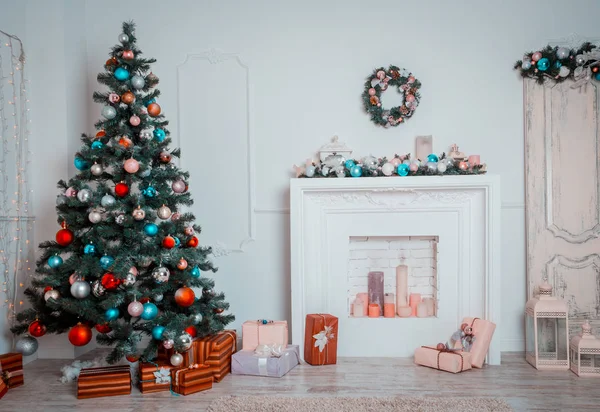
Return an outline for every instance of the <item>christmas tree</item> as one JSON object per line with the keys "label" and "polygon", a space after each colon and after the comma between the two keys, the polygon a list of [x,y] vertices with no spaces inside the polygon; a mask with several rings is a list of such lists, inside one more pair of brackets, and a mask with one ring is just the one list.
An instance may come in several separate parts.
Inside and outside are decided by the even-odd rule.
{"label": "christmas tree", "polygon": [[[220,331],[235,318],[222,312],[230,308],[223,295],[213,292],[214,282],[202,273],[216,270],[208,258],[211,248],[199,246],[200,227],[194,224],[194,214],[183,212],[181,208],[193,204],[186,181],[190,176],[171,161],[180,155],[179,149],[168,151],[170,139],[166,121],[157,102],[160,92],[155,87],[160,80],[150,71],[150,64],[157,60],[144,58],[137,47],[133,22],[126,22],[105,66],[106,71],[98,75],[98,82],[108,87],[109,92],[94,92],[94,101],[103,105],[102,119],[94,125],[98,131],[94,136],[82,135],[83,144],[74,161],[79,173],[67,182],[61,181],[57,184],[62,193],[57,200],[58,223],[63,227],[56,233],[56,240],[43,242],[35,276],[26,292],[32,307],[17,315],[17,323],[11,330],[16,334],[30,333],[19,341],[23,348],[31,348],[32,339],[47,333],[67,333],[72,345],[83,346],[92,339],[92,326],[98,331],[97,340],[102,345],[114,346],[106,360],[113,364],[125,356],[129,360],[154,359],[159,345],[181,352],[189,348],[191,337],[208,335]],[[152,337],[145,351],[138,347],[144,334]],[[202,289],[201,296],[196,295],[193,288]]]}

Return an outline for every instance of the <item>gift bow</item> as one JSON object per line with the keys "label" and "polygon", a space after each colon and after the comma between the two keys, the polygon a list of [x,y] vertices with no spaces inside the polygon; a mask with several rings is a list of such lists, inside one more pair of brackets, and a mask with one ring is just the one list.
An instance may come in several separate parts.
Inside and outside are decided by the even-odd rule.
{"label": "gift bow", "polygon": [[159,384],[163,384],[170,383],[171,381],[170,370],[166,368],[161,368],[157,371],[153,373],[156,379],[155,378],[155,383]]}
{"label": "gift bow", "polygon": [[334,339],[334,335],[332,332],[333,328],[330,326],[325,326],[323,331],[320,332],[312,336],[315,340],[314,347],[319,347],[319,351],[322,352],[325,348],[327,344],[329,339]]}
{"label": "gift bow", "polygon": [[280,344],[271,344],[273,345],[259,344],[255,350],[255,354],[260,357],[276,357],[278,358],[282,356],[284,352],[285,346]]}

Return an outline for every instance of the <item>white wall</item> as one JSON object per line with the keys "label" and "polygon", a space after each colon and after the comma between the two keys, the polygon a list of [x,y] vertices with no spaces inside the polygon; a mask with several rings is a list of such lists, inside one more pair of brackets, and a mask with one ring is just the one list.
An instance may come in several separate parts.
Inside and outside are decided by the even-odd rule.
{"label": "white wall", "polygon": [[[249,215],[255,219],[255,240],[242,252],[218,259],[217,286],[225,292],[238,318],[234,326],[250,318],[289,319],[289,248],[288,181],[292,164],[301,162],[336,133],[359,154],[387,155],[414,151],[414,136],[433,134],[435,151],[440,152],[456,141],[464,152],[480,153],[491,173],[501,174],[503,182],[503,323],[497,334],[505,350],[521,350],[523,342],[522,319],[525,297],[524,192],[522,86],[511,65],[525,51],[545,45],[548,41],[574,33],[595,37],[600,4],[592,0],[578,2],[576,13],[557,0],[486,2],[470,1],[370,2],[352,1],[174,1],[85,2],[85,7],[72,9],[76,2],[58,0],[46,5],[39,1],[27,2],[27,35],[34,121],[33,166],[37,241],[53,237],[56,230],[54,210],[55,181],[74,170],[69,166],[78,143],[78,132],[91,131],[101,109],[90,100],[96,77],[116,40],[122,19],[136,19],[140,46],[146,55],[159,59],[153,70],[161,79],[161,107],[170,120],[173,134],[178,134],[178,123],[194,118],[204,124],[232,122],[225,104],[221,118],[208,117],[198,110],[212,96],[198,95],[198,105],[188,99],[178,108],[177,66],[191,53],[200,53],[212,48],[238,54],[249,71],[251,97],[250,120],[254,159],[252,186],[255,202]],[[185,162],[197,177],[191,190],[200,211],[204,202],[219,203],[220,213],[196,216],[210,228],[221,226],[230,238],[229,216],[247,213],[250,206],[206,197],[203,193],[218,193],[219,187],[231,185],[248,190],[242,177],[219,178],[234,169],[242,176],[244,168],[227,162],[228,153],[221,153],[218,164],[205,156],[206,140],[212,138],[218,150],[226,149],[239,156],[239,136],[223,135],[180,136]],[[362,111],[360,97],[364,80],[374,67],[391,64],[405,66],[423,82],[421,106],[407,124],[388,130],[376,128]],[[205,72],[198,71],[198,81],[205,80]],[[226,94],[238,95],[223,85]],[[81,112],[86,104],[87,119]],[[215,83],[228,81],[217,77]]]}

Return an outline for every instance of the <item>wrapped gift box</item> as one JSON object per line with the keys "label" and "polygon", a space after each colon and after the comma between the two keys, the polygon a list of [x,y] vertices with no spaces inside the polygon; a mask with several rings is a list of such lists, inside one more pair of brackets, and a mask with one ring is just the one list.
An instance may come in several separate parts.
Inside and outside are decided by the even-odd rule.
{"label": "wrapped gift box", "polygon": [[476,368],[482,368],[496,327],[496,325],[489,321],[478,318],[466,317],[461,322],[466,323],[472,327],[475,339],[470,350],[472,366]]}
{"label": "wrapped gift box", "polygon": [[77,398],[80,399],[102,397],[124,395],[131,393],[131,378],[129,365],[121,365],[117,366],[81,369],[77,384]]}
{"label": "wrapped gift box", "polygon": [[299,364],[300,360],[299,349],[299,345],[288,345],[280,356],[261,356],[252,351],[239,351],[232,356],[232,374],[243,375],[249,375],[275,377],[282,377]]}
{"label": "wrapped gift box", "polygon": [[304,360],[311,365],[317,365],[336,364],[337,360],[338,321],[338,318],[329,314],[308,314],[306,317],[304,351]]}
{"label": "wrapped gift box", "polygon": [[0,378],[0,400],[6,394],[8,390],[8,386],[6,384],[3,379]]}
{"label": "wrapped gift box", "polygon": [[417,348],[414,355],[414,362],[419,365],[428,367],[453,373],[458,373],[472,368],[471,361],[471,354],[467,352],[443,350],[441,351],[433,347],[424,347]]}
{"label": "wrapped gift box", "polygon": [[169,362],[159,361],[155,362],[140,362],[138,371],[139,381],[139,388],[142,393],[150,393],[164,391],[169,391],[171,387],[171,371],[180,368],[172,366]]}
{"label": "wrapped gift box", "polygon": [[187,368],[175,369],[171,370],[171,380],[173,384],[173,388],[174,392],[184,395],[187,395],[207,390],[212,388],[213,380],[213,371],[211,367],[207,365],[192,365]]}
{"label": "wrapped gift box", "polygon": [[261,320],[257,321],[247,321],[242,324],[242,350],[251,351],[255,350],[258,345],[263,344],[267,345],[278,344],[287,346],[288,342],[288,328],[287,321],[270,321],[265,324]]}
{"label": "wrapped gift box", "polygon": [[194,352],[193,357],[198,364],[203,364],[207,365],[211,368],[215,382],[220,382],[225,376],[231,372],[231,365],[232,355],[237,351],[237,335],[235,331],[231,330],[225,330],[214,335],[194,340],[191,350]]}
{"label": "wrapped gift box", "polygon": [[8,353],[6,354],[0,355],[0,380],[3,380],[7,388],[8,389],[20,386],[24,384],[22,353]]}

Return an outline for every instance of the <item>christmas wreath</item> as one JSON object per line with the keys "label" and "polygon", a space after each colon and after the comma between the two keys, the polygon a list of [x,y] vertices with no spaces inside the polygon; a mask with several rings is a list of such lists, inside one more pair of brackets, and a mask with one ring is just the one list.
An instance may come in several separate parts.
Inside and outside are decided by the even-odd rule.
{"label": "christmas wreath", "polygon": [[[411,117],[419,103],[420,99],[419,89],[421,84],[412,73],[405,69],[401,69],[396,66],[390,65],[388,70],[382,67],[374,70],[373,74],[367,78],[365,85],[365,89],[362,96],[365,109],[374,123],[385,127],[396,126],[404,122]],[[381,106],[381,94],[391,86],[397,88],[398,92],[403,95],[403,101],[402,105],[388,109]]]}

